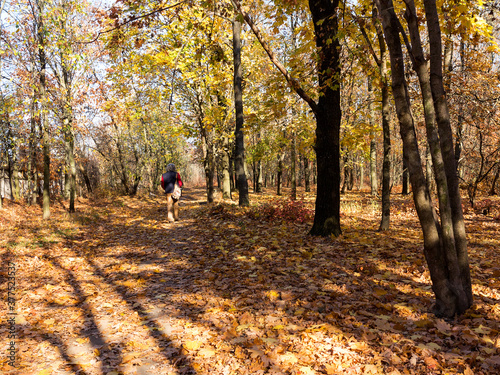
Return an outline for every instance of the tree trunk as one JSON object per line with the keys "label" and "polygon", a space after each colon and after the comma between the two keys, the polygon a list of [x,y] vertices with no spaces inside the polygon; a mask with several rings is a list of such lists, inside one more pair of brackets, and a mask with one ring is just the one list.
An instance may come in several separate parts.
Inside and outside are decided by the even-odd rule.
{"label": "tree trunk", "polygon": [[126,194],[130,194],[130,186],[128,172],[127,167],[125,161],[125,156],[123,150],[121,135],[116,123],[112,118],[112,123],[116,132],[116,139],[115,141],[118,153],[118,162],[121,169],[116,168],[122,184],[124,188]]}
{"label": "tree trunk", "polygon": [[[408,167],[415,205],[423,231],[424,243],[424,251],[429,268],[436,300],[433,310],[436,315],[450,317],[464,312],[467,307],[466,293],[457,273],[458,268],[457,256],[452,254],[455,247],[453,240],[453,228],[449,223],[451,219],[450,209],[446,209],[445,200],[440,194],[440,206],[442,225],[439,225],[438,219],[431,202],[422,168],[413,118],[411,114],[409,97],[405,80],[404,59],[401,46],[399,22],[393,8],[392,0],[376,0],[382,19],[385,36],[390,51],[393,93],[396,105],[404,147],[404,157]],[[432,132],[428,128],[428,139],[430,147],[434,147]],[[411,11],[412,0],[409,0],[405,2]],[[437,186],[442,191],[446,186]],[[414,31],[410,21],[409,28]],[[429,33],[437,31],[429,29]],[[418,47],[414,43],[413,50]],[[436,158],[438,162],[438,154],[436,150]],[[417,36],[413,32],[412,37]],[[437,170],[435,165],[435,174]]]}
{"label": "tree trunk", "polygon": [[38,87],[41,106],[40,111],[40,116],[43,150],[44,171],[43,194],[43,219],[48,219],[50,216],[50,149],[49,126],[46,113],[47,112],[46,83],[46,66],[47,64],[45,50],[46,41],[45,36],[45,27],[43,21],[43,15],[45,4],[45,0],[37,0],[37,25],[38,53],[40,68],[40,74]]}
{"label": "tree trunk", "polygon": [[310,174],[310,162],[306,155],[303,157],[303,161],[304,167],[303,165],[304,170],[305,190],[305,192],[309,192],[311,191]]}
{"label": "tree trunk", "polygon": [[291,176],[291,196],[290,196],[292,200],[296,200],[297,198],[297,187],[296,154],[296,135],[295,130],[292,130],[291,135],[292,135],[291,150],[291,166],[290,170]]}
{"label": "tree trunk", "polygon": [[213,143],[212,130],[208,131],[204,126],[203,121],[200,117],[198,120],[201,132],[202,139],[203,157],[206,184],[207,200],[208,203],[213,203],[214,199],[214,179],[213,166],[214,162],[213,153]]}
{"label": "tree trunk", "polygon": [[316,139],[315,150],[317,157],[317,190],[314,222],[309,234],[327,236],[332,235],[337,236],[341,234],[340,217],[340,127],[341,119],[340,96],[340,44],[338,38],[338,0],[309,0],[309,7],[312,15],[318,51],[318,68],[319,98],[317,103],[311,98],[278,60],[249,16],[242,10],[238,0],[232,0],[234,6],[241,14],[256,36],[273,63],[280,71],[290,85],[302,99],[308,103],[316,117]]}
{"label": "tree trunk", "polygon": [[37,149],[35,139],[36,141],[36,117],[35,113],[36,109],[36,99],[34,94],[33,96],[30,111],[30,121],[31,129],[30,127],[29,146],[28,171],[27,175],[28,179],[28,194],[27,199],[29,205],[36,204],[36,186],[37,180],[36,176],[37,172],[36,163],[36,151]]}
{"label": "tree trunk", "polygon": [[401,194],[404,195],[409,195],[409,183],[408,185],[409,177],[409,173],[405,158],[404,157],[404,145],[403,147],[403,152],[402,171],[402,190]]}
{"label": "tree trunk", "polygon": [[243,129],[244,119],[243,108],[242,85],[241,49],[241,23],[236,15],[233,21],[233,52],[234,74],[234,86],[235,108],[236,123],[235,134],[235,165],[239,195],[239,206],[249,206],[249,197],[247,177],[245,171],[245,159],[244,138]]}
{"label": "tree trunk", "polygon": [[[442,150],[444,145],[439,143],[439,139],[436,127],[436,114],[434,110],[434,102],[431,87],[431,79],[428,72],[421,44],[416,11],[412,0],[407,0],[407,7],[406,16],[412,42],[414,61],[414,67],[419,79],[422,95],[428,143],[431,153],[432,161],[436,183],[439,205],[441,221],[441,232],[442,245],[446,260],[449,274],[448,278],[451,283],[451,288],[456,296],[458,311],[462,312],[469,308],[466,293],[460,275],[460,271],[457,257],[452,215],[450,203],[451,196],[448,184]],[[439,41],[439,60],[441,65],[441,46]],[[436,49],[431,49],[431,53],[437,53]],[[453,146],[453,140],[451,140],[451,146]],[[442,93],[444,96],[444,88]],[[439,20],[438,25],[439,30]]]}
{"label": "tree trunk", "polygon": [[68,178],[69,182],[69,212],[71,213],[75,212],[76,179],[76,166],[74,150],[74,140],[73,119],[71,103],[66,102],[65,105],[63,120],[63,130],[65,138],[65,146],[67,165],[67,172],[66,174]]}
{"label": "tree trunk", "polygon": [[432,197],[432,192],[434,191],[433,186],[432,164],[432,158],[430,148],[428,145],[426,148],[426,179],[427,187]]}
{"label": "tree trunk", "polygon": [[489,193],[489,195],[494,196],[492,195],[497,195],[496,190],[496,185],[499,179],[500,175],[500,164],[497,164],[497,167],[496,172],[493,179]]}
{"label": "tree trunk", "polygon": [[[457,166],[457,173],[461,176],[462,170],[460,160],[461,162],[461,154],[463,146],[463,135],[464,113],[464,105],[462,100],[460,100],[458,106],[458,112],[456,128],[455,145],[455,162]],[[461,40],[460,47],[460,51],[461,71],[462,75],[465,71],[465,55],[464,51],[465,47],[465,43]]]}
{"label": "tree trunk", "polygon": [[365,171],[364,166],[364,162],[363,157],[358,154],[357,158],[358,162],[359,173],[358,190],[362,190],[364,186]]}
{"label": "tree trunk", "polygon": [[[453,138],[447,101],[443,83],[441,33],[437,8],[435,0],[424,0],[425,10],[427,21],[430,49],[430,80],[437,121],[440,145],[442,150],[444,166],[447,181],[449,202],[451,210],[455,248],[451,254],[447,254],[450,262],[457,262],[457,275],[452,275],[453,287],[457,296],[457,313],[462,313],[473,304],[473,299],[469,263],[468,259],[466,235],[457,171],[453,146]],[[452,264],[447,266],[451,268]]]}
{"label": "tree trunk", "polygon": [[277,195],[280,196],[282,195],[283,175],[283,167],[284,153],[283,151],[281,155],[278,155],[278,161],[277,180]]}
{"label": "tree trunk", "polygon": [[314,222],[309,234],[326,236],[331,235],[337,236],[341,235],[340,216],[340,128],[341,118],[340,95],[340,43],[337,36],[338,32],[338,0],[309,0],[309,5],[313,20],[319,59],[318,63],[319,89],[320,93],[316,113],[316,140],[315,149],[317,157],[317,192]]}
{"label": "tree trunk", "polygon": [[230,158],[229,137],[224,134],[222,141],[223,145],[222,154],[222,195],[223,199],[232,199],[231,191],[230,170]]}
{"label": "tree trunk", "polygon": [[390,199],[391,189],[391,137],[390,114],[389,91],[389,80],[387,68],[387,50],[385,41],[383,35],[383,30],[378,20],[374,20],[380,52],[379,63],[379,70],[382,83],[381,88],[381,111],[383,138],[382,186],[382,196],[381,219],[379,227],[380,231],[388,230],[390,225],[390,211],[391,203]]}

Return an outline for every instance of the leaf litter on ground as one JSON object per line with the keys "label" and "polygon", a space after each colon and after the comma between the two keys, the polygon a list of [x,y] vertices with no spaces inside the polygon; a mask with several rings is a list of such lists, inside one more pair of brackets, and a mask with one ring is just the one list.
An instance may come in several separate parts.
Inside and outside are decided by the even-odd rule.
{"label": "leaf litter on ground", "polygon": [[[500,289],[499,278],[500,222],[472,214],[466,215],[475,304],[465,315],[448,322],[430,314],[433,294],[422,250],[422,239],[415,213],[407,197],[393,197],[391,230],[378,233],[378,203],[366,193],[344,194],[342,204],[343,235],[337,238],[320,238],[307,236],[314,199],[306,194],[299,203],[276,199],[272,194],[252,194],[252,207],[240,208],[232,201],[204,204],[203,189],[190,189],[181,203],[181,221],[171,224],[166,221],[165,204],[161,199],[121,197],[93,202],[80,198],[76,214],[69,215],[59,206],[53,207],[51,219],[43,222],[39,208],[7,203],[0,221],[2,259],[16,264],[16,369],[9,366],[6,355],[1,359],[0,370],[6,374],[357,374],[497,374],[500,370]],[[7,294],[7,266],[3,268],[2,293]],[[8,325],[1,327],[2,342],[8,344]],[[289,210],[298,210],[297,221]]]}

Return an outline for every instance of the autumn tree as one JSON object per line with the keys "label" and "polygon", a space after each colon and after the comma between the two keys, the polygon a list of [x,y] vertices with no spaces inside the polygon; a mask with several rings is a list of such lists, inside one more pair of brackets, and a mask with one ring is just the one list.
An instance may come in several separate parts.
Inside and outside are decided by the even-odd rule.
{"label": "autumn tree", "polygon": [[318,174],[317,179],[317,191],[314,224],[310,231],[311,235],[321,235],[326,236],[331,234],[336,236],[341,234],[340,215],[340,128],[341,119],[340,96],[340,55],[340,43],[338,37],[338,2],[309,0],[309,7],[313,21],[318,52],[318,98],[317,102],[307,93],[276,57],[261,32],[247,12],[243,9],[238,1],[234,0],[235,6],[244,18],[273,62],[300,97],[308,103],[316,118],[316,138],[315,149],[317,157]]}
{"label": "autumn tree", "polygon": [[[415,4],[410,0],[406,1],[406,18],[411,42],[405,35],[391,0],[375,1],[382,20],[383,28],[391,59],[392,88],[404,146],[405,160],[409,170],[415,204],[424,236],[424,251],[430,271],[436,302],[433,309],[436,315],[450,317],[464,312],[473,303],[464,224],[454,156],[447,102],[443,84],[441,34],[436,4],[432,0],[424,1],[426,19],[429,41],[430,58],[427,67],[419,32]],[[428,143],[431,149],[438,193],[440,218],[436,215],[424,177],[407,88],[405,82],[405,65],[401,40],[401,32],[411,55],[413,66],[419,78],[425,115]]]}

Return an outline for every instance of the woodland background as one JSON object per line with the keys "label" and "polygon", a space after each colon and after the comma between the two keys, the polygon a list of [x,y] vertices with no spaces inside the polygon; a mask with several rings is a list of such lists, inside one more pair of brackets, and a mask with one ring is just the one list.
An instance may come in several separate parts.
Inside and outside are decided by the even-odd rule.
{"label": "woodland background", "polygon": [[[1,1],[0,69],[1,73],[0,144],[2,259],[16,264],[19,349],[16,370],[2,358],[3,371],[39,374],[202,373],[291,373],[295,374],[386,373],[496,373],[500,364],[498,283],[500,142],[500,79],[498,47],[498,1],[396,1],[327,2],[317,1],[204,1],[154,2],[128,0],[106,3],[63,0],[9,1]],[[393,102],[387,30],[379,11],[390,8],[399,22],[397,38],[403,47],[404,85],[411,110],[428,198],[436,207],[436,228],[446,228],[433,151],[427,141],[429,113],[422,98],[419,63],[433,60],[425,23],[429,3],[433,3],[440,18],[443,78],[453,137],[453,150],[467,235],[474,304],[465,312],[451,302],[449,313],[431,314],[432,291],[441,299],[433,272],[439,262],[424,258],[428,239],[418,231],[425,223],[413,207],[409,173],[403,153],[399,112]],[[176,163],[186,185],[181,222],[169,227],[165,222],[159,179],[169,161]],[[318,108],[330,92],[338,93],[338,145],[337,161],[319,153]],[[318,198],[338,208],[336,227],[328,233],[317,232]],[[326,165],[339,184],[329,185],[335,197],[324,200],[319,192]],[[313,17],[331,6],[331,15],[313,23]],[[333,64],[323,69],[325,51],[331,51]],[[415,29],[424,45],[419,61]],[[2,270],[2,290],[7,290],[7,270]],[[5,323],[0,330],[6,338],[9,331]]]}

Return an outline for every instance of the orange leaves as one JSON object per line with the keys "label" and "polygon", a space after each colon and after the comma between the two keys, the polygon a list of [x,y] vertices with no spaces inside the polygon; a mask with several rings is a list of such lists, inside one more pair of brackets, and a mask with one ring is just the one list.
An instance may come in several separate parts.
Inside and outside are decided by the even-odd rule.
{"label": "orange leaves", "polygon": [[[36,261],[30,256],[18,256],[20,292],[18,307],[26,321],[19,329],[24,344],[33,354],[27,372],[36,374],[54,363],[64,366],[64,354],[88,373],[99,373],[102,365],[108,366],[110,371],[134,373],[139,366],[146,366],[145,357],[167,374],[175,374],[186,368],[200,374],[227,373],[355,374],[384,374],[495,373],[500,351],[500,310],[495,302],[499,297],[487,280],[499,265],[495,247],[478,247],[476,240],[472,241],[471,261],[478,271],[473,274],[477,305],[464,316],[448,322],[429,314],[430,283],[424,267],[415,262],[423,257],[407,218],[395,217],[393,230],[382,234],[374,231],[378,217],[366,213],[341,237],[334,240],[307,237],[307,227],[291,223],[260,222],[249,218],[235,206],[228,205],[210,212],[210,206],[185,205],[182,220],[166,232],[161,224],[165,219],[152,203],[128,198],[116,210],[113,218],[81,224],[78,236],[64,245],[49,244],[52,266],[43,258]],[[63,344],[57,347],[42,338],[47,336]],[[489,233],[490,243],[499,240]]]}

